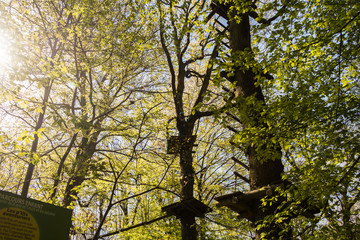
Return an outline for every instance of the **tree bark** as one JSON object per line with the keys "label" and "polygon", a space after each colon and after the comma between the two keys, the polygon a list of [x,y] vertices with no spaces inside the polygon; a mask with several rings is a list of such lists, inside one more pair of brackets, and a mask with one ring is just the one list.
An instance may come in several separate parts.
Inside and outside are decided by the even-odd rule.
{"label": "tree bark", "polygon": [[77,152],[73,170],[67,184],[65,191],[63,202],[64,207],[70,206],[72,202],[76,200],[78,192],[78,187],[84,182],[89,170],[89,165],[92,157],[96,150],[97,141],[97,137],[99,133],[96,133],[95,136],[88,137],[83,137],[81,143],[80,148]]}
{"label": "tree bark", "polygon": [[[181,173],[180,183],[181,187],[180,192],[180,196],[181,200],[188,200],[194,198],[194,178],[193,159],[192,152],[193,144],[186,143],[181,146],[180,151],[180,167]],[[192,212],[188,212],[188,214],[181,216],[181,228],[182,240],[196,240],[198,236],[196,225],[196,216]],[[179,137],[186,136],[192,136],[194,125],[193,123],[186,122],[185,118],[181,118],[181,115],[177,120],[177,124],[179,132]]]}
{"label": "tree bark", "polygon": [[188,216],[183,216],[181,219],[181,226],[182,240],[196,240],[198,235],[197,231],[196,226],[195,216],[191,215],[186,215]]}
{"label": "tree bark", "polygon": [[[255,75],[257,74],[253,68],[255,61],[251,47],[250,22],[248,12],[237,16],[241,20],[230,19],[229,23],[230,41],[230,46],[232,53],[232,60],[234,64],[234,76],[233,80],[236,84],[235,89],[235,98],[240,99],[245,99],[245,104],[243,102],[238,107],[242,114],[241,118],[244,128],[251,127],[260,128],[269,128],[263,121],[264,116],[262,115],[266,109],[265,99],[260,86],[256,85]],[[281,182],[281,176],[284,168],[281,159],[282,154],[280,145],[278,143],[274,144],[265,140],[274,137],[269,134],[264,134],[265,143],[251,142],[246,149],[246,153],[249,163],[250,188],[253,190],[272,184]],[[266,239],[282,239],[291,239],[290,234],[281,235],[284,229],[278,225],[267,226],[256,231],[256,239],[260,239],[261,233],[267,233]],[[268,216],[274,214],[275,210],[278,205],[276,203],[262,211],[260,200],[254,204],[253,211],[253,221],[256,225],[262,221]],[[256,103],[250,103],[246,101],[254,95]]]}
{"label": "tree bark", "polygon": [[[38,134],[36,132],[34,135],[34,139],[32,143],[30,154],[30,161],[27,170],[22,189],[21,196],[23,197],[27,197],[34,170],[35,166],[35,164],[33,161],[33,155],[36,154],[38,146],[39,138]],[[44,121],[47,105],[49,98],[52,86],[53,81],[51,80],[50,80],[44,91],[44,96],[42,105],[42,111],[41,111],[37,120],[36,125],[34,131],[37,132],[42,126]]]}
{"label": "tree bark", "polygon": [[[256,189],[277,182],[281,180],[281,174],[283,171],[283,165],[281,161],[281,148],[279,144],[265,144],[259,148],[256,142],[251,146],[249,146],[246,153],[249,160],[251,187],[252,189]],[[248,98],[254,95],[259,104],[254,105],[250,104],[238,106],[240,108],[246,108],[244,112],[247,116],[240,117],[244,119],[243,123],[245,128],[249,125],[257,127],[263,127],[267,128],[267,125],[262,121],[263,117],[261,115],[266,109],[264,96],[260,87],[256,85],[255,77],[256,75],[251,67],[251,63],[245,63],[240,64],[249,64],[248,69],[244,71],[238,67],[235,70],[234,80],[236,83],[235,92],[235,96]],[[234,20],[230,22],[229,26],[230,36],[230,45],[235,59],[237,53],[241,52],[252,55],[251,48],[250,29],[249,16],[246,14],[242,14],[240,23],[238,23]],[[267,156],[261,154],[261,150],[272,153],[272,156]],[[268,135],[269,136],[263,136],[267,139],[273,137]],[[253,58],[249,61],[255,61]]]}
{"label": "tree bark", "polygon": [[64,154],[60,160],[60,163],[59,163],[57,172],[55,176],[53,187],[53,191],[49,199],[53,202],[55,199],[57,191],[58,186],[60,182],[60,178],[62,170],[64,166],[64,164],[71,150],[74,146],[75,141],[78,134],[74,134]]}

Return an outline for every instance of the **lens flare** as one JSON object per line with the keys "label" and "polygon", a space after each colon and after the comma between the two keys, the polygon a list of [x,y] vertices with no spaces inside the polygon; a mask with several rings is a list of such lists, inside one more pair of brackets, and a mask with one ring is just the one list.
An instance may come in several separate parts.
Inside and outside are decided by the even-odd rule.
{"label": "lens flare", "polygon": [[2,31],[0,31],[0,69],[5,69],[10,65],[11,57],[11,50],[10,52],[11,45],[9,41],[4,35]]}

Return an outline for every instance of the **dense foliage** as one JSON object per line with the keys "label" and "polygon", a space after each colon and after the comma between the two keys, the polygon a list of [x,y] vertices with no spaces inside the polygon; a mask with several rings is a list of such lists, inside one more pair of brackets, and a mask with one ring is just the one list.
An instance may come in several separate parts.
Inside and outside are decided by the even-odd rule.
{"label": "dense foliage", "polygon": [[[192,148],[193,196],[213,209],[205,217],[195,219],[199,239],[252,239],[255,230],[247,220],[236,218],[235,213],[225,208],[216,208],[214,197],[239,190],[245,192],[249,190],[248,184],[235,176],[234,171],[246,176],[247,170],[235,163],[232,157],[247,163],[245,147],[250,145],[279,144],[282,150],[282,161],[285,167],[283,180],[290,183],[288,188],[277,190],[284,200],[273,216],[268,216],[262,224],[285,222],[286,228],[291,229],[295,239],[356,239],[360,237],[359,223],[360,219],[360,142],[359,138],[360,104],[360,3],[354,0],[219,1],[230,6],[231,15],[236,17],[256,9],[256,15],[250,14],[252,49],[237,53],[231,60],[225,19],[216,15],[211,17],[211,1],[75,0],[24,0],[0,1],[0,43],[6,47],[11,56],[0,62],[0,189],[61,206],[74,209],[71,239],[181,239],[180,221],[173,216],[162,219],[148,225],[142,224],[164,215],[161,208],[180,200],[184,183],[180,181],[181,168],[178,154],[167,154],[167,139],[181,132],[180,119],[185,125],[191,122],[191,134],[196,135],[196,147]],[[266,106],[258,106],[251,96],[247,99],[234,98],[234,83],[227,81],[223,71],[230,73],[234,66],[258,71],[256,85],[263,90]],[[249,107],[261,109],[262,122],[267,126],[244,127],[236,116],[241,116],[252,111]],[[263,206],[275,203],[276,198],[264,198]],[[262,155],[267,157],[274,152],[263,151]],[[316,208],[315,214],[307,214],[310,208]],[[137,228],[127,229],[138,224]]]}

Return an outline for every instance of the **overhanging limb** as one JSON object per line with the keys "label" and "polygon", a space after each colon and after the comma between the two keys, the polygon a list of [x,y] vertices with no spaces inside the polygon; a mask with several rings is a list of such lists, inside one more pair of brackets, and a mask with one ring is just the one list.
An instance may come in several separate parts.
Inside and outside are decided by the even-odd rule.
{"label": "overhanging limb", "polygon": [[268,186],[245,193],[240,191],[216,197],[215,199],[218,203],[216,204],[218,207],[225,206],[229,208],[237,213],[239,218],[245,218],[251,221],[253,216],[254,207],[259,200],[266,196],[273,196],[276,188],[282,185],[276,184],[278,185],[274,185]]}
{"label": "overhanging limb", "polygon": [[134,225],[129,227],[118,230],[114,232],[102,235],[98,238],[102,238],[112,236],[120,233],[121,232],[127,231],[138,227],[143,226],[156,222],[165,218],[166,218],[171,216],[167,214],[165,215],[160,217],[144,222],[137,224]]}

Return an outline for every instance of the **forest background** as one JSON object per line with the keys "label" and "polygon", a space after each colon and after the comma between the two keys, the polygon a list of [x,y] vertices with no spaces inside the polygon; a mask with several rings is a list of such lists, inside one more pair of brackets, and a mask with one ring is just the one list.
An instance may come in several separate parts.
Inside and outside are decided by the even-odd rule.
{"label": "forest background", "polygon": [[[237,16],[249,15],[251,30],[251,49],[235,52],[230,50],[226,17],[214,14],[211,1],[73,0],[7,0],[0,3],[0,51],[5,57],[0,56],[0,189],[57,205],[73,209],[71,239],[181,239],[181,221],[173,216],[125,231],[131,226],[148,222],[165,215],[160,209],[183,199],[187,179],[192,182],[191,195],[213,209],[204,218],[196,218],[195,226],[199,239],[253,239],[257,228],[270,221],[291,230],[293,239],[359,239],[359,225],[360,166],[359,161],[360,79],[360,4],[357,0],[326,1],[294,0],[272,1],[219,1],[230,5],[234,21],[242,22]],[[216,207],[216,197],[236,191],[249,192],[248,171],[233,159],[249,165],[247,149],[254,146],[264,157],[275,154],[263,145],[281,146],[283,170],[282,181],[291,183],[291,187],[277,190],[287,204],[255,228],[250,221],[238,218],[232,210]],[[179,154],[167,154],[167,143],[171,136],[179,136],[196,135],[196,146],[191,147],[190,180],[184,177]],[[237,83],[228,80],[239,67],[245,72],[249,69],[256,73],[255,88],[261,88],[266,106],[259,104],[253,95],[243,98],[236,95]],[[250,124],[252,114],[261,114],[263,124]],[[277,201],[276,197],[264,197],[262,206],[270,205]],[[315,206],[320,211],[310,216],[305,213],[308,206]],[[248,124],[244,125],[244,115]]]}

